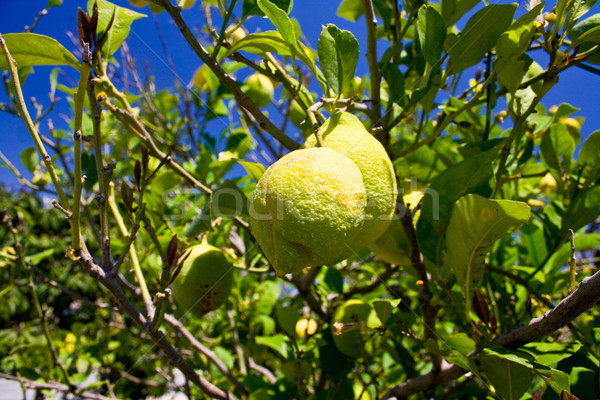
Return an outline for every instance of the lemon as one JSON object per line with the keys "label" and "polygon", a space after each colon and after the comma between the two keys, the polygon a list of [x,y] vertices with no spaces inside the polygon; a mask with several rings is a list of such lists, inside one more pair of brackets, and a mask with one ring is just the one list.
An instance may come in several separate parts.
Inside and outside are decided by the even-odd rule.
{"label": "lemon", "polygon": [[216,309],[225,302],[231,291],[233,280],[232,267],[221,250],[206,243],[203,243],[190,248],[191,252],[185,261],[179,274],[173,283],[172,288],[175,299],[182,308],[199,316]]}
{"label": "lemon", "polygon": [[347,244],[361,232],[365,216],[366,194],[361,172],[356,164],[346,156],[329,148],[322,147],[296,150],[286,155],[268,168],[259,180],[253,194],[250,212],[250,223],[253,234],[278,276],[299,271],[306,267],[335,264],[351,255],[353,251]]}
{"label": "lemon", "polygon": [[[367,196],[367,206],[365,210],[365,220],[362,232],[351,245],[355,250],[359,250],[382,235],[390,224],[396,204],[397,190],[396,178],[393,165],[384,147],[364,127],[358,118],[352,114],[345,112],[339,112],[332,115],[319,129],[325,147],[331,148],[351,158],[361,171]],[[304,147],[308,148],[317,146],[316,138],[313,134],[306,140]]]}
{"label": "lemon", "polygon": [[182,6],[184,9],[188,9],[194,6],[195,0],[185,0],[182,5]]}
{"label": "lemon", "polygon": [[274,86],[269,78],[256,72],[255,74],[251,75],[245,80],[242,90],[259,108],[267,106],[271,103],[274,93]]}
{"label": "lemon", "polygon": [[295,126],[300,127],[302,123],[306,120],[307,116],[306,112],[305,112],[299,104],[294,100],[292,100],[289,110],[289,117],[292,122]]}
{"label": "lemon", "polygon": [[295,327],[296,333],[299,337],[303,338],[308,335],[309,336],[313,335],[317,329],[317,322],[313,319],[309,317],[303,317],[298,320]]}
{"label": "lemon", "polygon": [[352,358],[356,358],[361,356],[363,347],[370,348],[367,344],[369,335],[365,331],[369,328],[377,326],[376,322],[377,318],[375,311],[370,305],[360,300],[352,299],[346,302],[336,309],[331,320],[331,327],[334,343],[339,351]]}

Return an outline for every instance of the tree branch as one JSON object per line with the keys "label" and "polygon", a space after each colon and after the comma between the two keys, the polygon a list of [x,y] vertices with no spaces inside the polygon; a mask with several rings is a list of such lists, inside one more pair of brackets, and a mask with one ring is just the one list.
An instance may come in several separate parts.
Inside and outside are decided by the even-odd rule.
{"label": "tree branch", "polygon": [[377,26],[377,21],[373,5],[372,0],[363,0],[363,4],[365,11],[365,16],[367,27],[367,35],[368,47],[367,54],[370,76],[371,94],[373,114],[372,123],[376,126],[380,125],[381,113],[380,86],[380,77],[377,56],[376,32]]}
{"label": "tree branch", "polygon": [[[532,319],[529,324],[517,327],[508,332],[499,335],[485,347],[497,346],[511,348],[516,348],[554,332],[567,325],[576,318],[596,304],[600,299],[600,272],[596,272],[593,276],[584,278],[577,290],[565,298],[554,308],[548,311],[540,317]],[[467,371],[455,365],[449,366],[443,361],[439,374],[433,372],[405,381],[403,384],[390,389],[382,399],[404,399],[412,394],[424,391],[458,378]],[[472,357],[479,353],[472,353]]]}
{"label": "tree branch", "polygon": [[[55,382],[42,382],[34,381],[21,377],[0,373],[0,378],[12,381],[18,382],[26,388],[35,389],[44,389],[62,392],[66,393],[70,393],[71,391],[67,385]],[[80,398],[98,400],[112,400],[112,398],[103,396],[99,394],[88,392],[78,392],[76,397]]]}
{"label": "tree branch", "polygon": [[190,46],[196,54],[212,71],[226,88],[230,90],[239,105],[247,110],[257,121],[260,127],[269,133],[285,147],[289,150],[299,149],[300,145],[287,136],[268,119],[253,102],[252,100],[243,93],[237,83],[224,71],[215,58],[210,55],[206,49],[202,46],[181,16],[181,10],[175,6],[168,0],[149,0],[153,3],[162,6],[169,14]]}

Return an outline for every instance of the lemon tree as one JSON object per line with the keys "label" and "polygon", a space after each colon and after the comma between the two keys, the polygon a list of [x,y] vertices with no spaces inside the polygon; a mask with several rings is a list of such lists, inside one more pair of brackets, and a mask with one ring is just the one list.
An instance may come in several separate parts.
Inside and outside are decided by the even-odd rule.
{"label": "lemon tree", "polygon": [[[0,65],[5,80],[0,93],[0,177],[11,176],[0,184],[0,378],[37,391],[32,397],[112,399],[177,397],[223,399],[485,399],[598,399],[600,195],[600,135],[593,101],[586,100],[597,84],[600,15],[596,1],[519,2],[346,0],[313,2],[282,0],[87,0],[79,9],[66,1],[26,2],[36,20],[27,20],[12,2],[3,2]],[[565,96],[576,93],[570,105]]]}

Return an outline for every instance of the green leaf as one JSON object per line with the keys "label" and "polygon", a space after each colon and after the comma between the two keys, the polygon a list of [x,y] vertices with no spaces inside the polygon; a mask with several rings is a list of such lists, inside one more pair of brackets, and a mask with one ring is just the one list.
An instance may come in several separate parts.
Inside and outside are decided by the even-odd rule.
{"label": "green leaf", "polygon": [[256,344],[264,345],[274,350],[285,359],[287,359],[288,346],[286,341],[286,337],[282,334],[278,334],[270,336],[256,336],[255,339]]}
{"label": "green leaf", "polygon": [[244,193],[240,190],[234,182],[230,180],[226,180],[222,185],[211,194],[211,213],[212,219],[221,217],[226,218],[231,218],[242,215],[248,215],[248,199]]}
{"label": "green leaf", "polygon": [[440,60],[446,35],[446,27],[443,19],[434,6],[424,5],[419,10],[418,15],[417,28],[422,51],[425,58],[431,66]]}
{"label": "green leaf", "polygon": [[450,57],[447,74],[454,74],[462,71],[467,68],[477,64],[485,55],[489,51],[493,48],[501,34],[511,25],[513,16],[518,4],[492,4],[485,7],[476,13],[470,18],[462,32],[461,36],[450,42],[446,50]]}
{"label": "green leaf", "polygon": [[52,248],[33,254],[25,256],[25,261],[29,264],[36,265],[43,261],[44,260],[50,257],[55,253],[55,249]]}
{"label": "green leaf", "polygon": [[[541,366],[536,364],[534,370],[535,373],[546,382],[547,385],[551,388],[559,395],[564,391],[568,393],[570,390],[570,379],[568,374],[562,371],[554,369]],[[562,354],[565,358],[570,356],[570,354]]]}
{"label": "green leaf", "polygon": [[583,34],[587,32],[600,26],[600,13],[593,15],[586,19],[578,23],[572,28],[568,34],[573,43]]}
{"label": "green leaf", "polygon": [[562,227],[561,231],[565,234],[569,228],[575,231],[595,220],[600,214],[600,186],[596,186],[579,193],[570,203],[563,216],[562,221]]}
{"label": "green leaf", "polygon": [[262,175],[265,171],[265,168],[262,164],[254,162],[251,162],[243,160],[238,160],[239,164],[242,165],[252,180],[253,179],[256,183],[260,179]]}
{"label": "green leaf", "polygon": [[457,333],[459,334],[452,335],[444,338],[444,342],[454,350],[464,356],[468,356],[475,348],[475,342],[467,334],[463,333]]}
{"label": "green leaf", "polygon": [[[67,65],[79,70],[80,68],[80,63],[75,56],[66,49],[56,40],[47,36],[31,33],[7,33],[2,36],[10,52],[12,57],[17,63],[19,68],[28,66],[45,65]],[[3,54],[0,58],[0,70],[8,70],[8,64]]]}
{"label": "green leaf", "polygon": [[341,30],[336,26],[332,24],[324,26],[318,41],[318,48],[319,62],[325,77],[333,90],[336,94],[340,95],[345,87],[348,87],[353,78],[360,53],[358,42],[352,33],[345,30]]}
{"label": "green leaf", "polygon": [[225,170],[220,172],[225,172],[229,170],[235,163],[239,163],[246,171],[251,178],[256,182],[257,182],[265,171],[265,167],[259,163],[242,160],[229,151],[219,153],[218,161],[211,163],[211,168],[221,167]]}
{"label": "green leaf", "polygon": [[279,54],[284,56],[288,56],[291,54],[287,44],[279,32],[275,31],[265,31],[267,32],[249,34],[237,42],[231,48],[227,53],[227,57],[231,54],[242,50],[254,54],[262,54],[269,52]]}
{"label": "green leaf", "polygon": [[254,310],[257,315],[270,315],[272,311],[274,306],[278,303],[279,298],[281,294],[281,290],[276,282],[272,281],[264,281],[259,285],[254,294],[255,301],[254,306]]}
{"label": "green leaf", "polygon": [[290,306],[285,306],[279,303],[275,305],[275,315],[278,323],[285,332],[290,336],[295,335],[295,327],[297,322],[300,317],[300,312],[296,307]]}
{"label": "green leaf", "polygon": [[572,42],[571,46],[569,46],[569,50],[570,50],[586,42],[597,43],[600,41],[600,26],[596,26],[588,30],[580,35],[576,40]]}
{"label": "green leaf", "polygon": [[20,157],[23,164],[32,174],[37,169],[40,161],[37,151],[34,147],[28,147],[20,153]]}
{"label": "green leaf", "polygon": [[549,169],[561,172],[562,171],[568,171],[575,147],[575,142],[564,124],[555,123],[543,134],[540,147],[541,157],[544,165]]}
{"label": "green leaf", "polygon": [[521,349],[531,354],[535,357],[536,362],[547,367],[555,368],[560,361],[576,353],[582,346],[579,342],[561,343],[551,343],[533,342],[524,345]]}
{"label": "green leaf", "polygon": [[392,313],[392,312],[398,305],[401,301],[401,298],[396,300],[375,300],[372,304],[375,311],[382,325],[385,325]]}
{"label": "green leaf", "polygon": [[567,16],[565,23],[564,31],[569,35],[571,30],[577,23],[580,18],[585,14],[596,4],[597,0],[574,0],[571,8]]}
{"label": "green leaf", "polygon": [[480,2],[477,0],[441,0],[440,5],[441,10],[441,14],[446,23],[447,27],[448,26],[454,25],[464,14],[470,10]]}
{"label": "green leaf", "polygon": [[584,142],[579,153],[579,162],[590,165],[595,166],[600,163],[600,130],[592,133]]}
{"label": "green leaf", "polygon": [[490,180],[493,176],[492,163],[500,150],[496,148],[465,160],[445,170],[432,180],[430,188],[425,194],[420,217],[417,224],[417,237],[420,248],[424,256],[434,263],[441,264],[440,254],[447,225],[451,215],[453,206],[458,199],[469,193],[475,193],[485,196],[491,195],[492,191]]}
{"label": "green leaf", "polygon": [[[250,16],[253,15],[264,16],[264,14],[259,7],[256,0],[244,0],[242,8],[242,17]],[[271,2],[278,7],[283,10],[288,14],[290,13],[293,7],[293,0],[274,0]]]}
{"label": "green leaf", "polygon": [[499,353],[490,349],[484,349],[477,359],[481,364],[481,368],[498,393],[503,399],[512,400],[520,399],[522,395],[526,392],[532,379],[532,366],[525,360],[513,355]]}
{"label": "green leaf", "polygon": [[494,66],[498,76],[498,82],[512,94],[516,93],[524,78],[529,67],[533,61],[527,54],[523,54],[517,58],[507,58],[503,57],[497,59]]}
{"label": "green leaf", "polygon": [[123,7],[118,6],[106,0],[88,0],[88,13],[92,15],[93,6],[97,1],[98,9],[98,18],[97,35],[103,56],[107,60],[117,51],[129,34],[131,26],[134,20],[147,16],[145,15]]}
{"label": "green leaf", "polygon": [[528,48],[535,32],[536,28],[535,20],[542,10],[544,5],[542,2],[522,16],[516,21],[511,24],[510,28],[501,34],[496,45],[496,52],[499,57],[504,57],[513,59],[524,53]]}
{"label": "green leaf", "polygon": [[270,1],[268,0],[257,0],[257,4],[262,11],[273,24],[290,47],[290,49],[295,49],[297,43],[297,39],[294,27],[286,12]]}
{"label": "green leaf", "polygon": [[469,194],[457,201],[451,216],[446,234],[446,246],[445,267],[453,271],[465,294],[467,307],[470,307],[472,292],[472,283],[475,279],[474,275],[482,270],[486,255],[490,250],[493,243],[507,234],[517,229],[530,219],[530,207],[525,203],[506,200],[490,200],[475,194]]}
{"label": "green leaf", "polygon": [[364,6],[362,0],[343,0],[339,7],[337,11],[338,16],[349,20],[355,23],[364,13]]}
{"label": "green leaf", "polygon": [[212,230],[210,209],[211,204],[208,200],[201,211],[188,223],[184,232],[184,235],[189,238],[193,238],[197,236],[202,233],[207,232]]}

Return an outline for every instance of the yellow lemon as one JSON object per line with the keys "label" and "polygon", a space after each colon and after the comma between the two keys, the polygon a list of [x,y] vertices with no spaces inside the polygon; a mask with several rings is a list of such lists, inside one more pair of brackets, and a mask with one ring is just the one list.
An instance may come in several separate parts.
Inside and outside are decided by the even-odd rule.
{"label": "yellow lemon", "polygon": [[253,194],[250,212],[250,223],[253,234],[278,276],[300,271],[306,267],[328,265],[334,264],[350,256],[354,252],[348,244],[361,232],[365,216],[366,194],[362,175],[358,166],[348,157],[330,148],[324,147],[295,150],[286,155],[267,169],[258,182]]}
{"label": "yellow lemon", "polygon": [[[365,222],[361,234],[350,244],[355,250],[359,250],[374,241],[382,235],[390,224],[396,206],[397,188],[396,178],[393,165],[384,147],[364,127],[358,118],[352,114],[345,112],[339,112],[332,115],[319,130],[324,146],[339,152],[353,160],[360,170],[367,195],[367,206],[365,210]],[[305,142],[304,147],[308,148],[317,146],[316,136],[312,135]]]}
{"label": "yellow lemon", "polygon": [[259,108],[267,106],[271,103],[274,93],[274,86],[271,80],[267,77],[258,73],[249,76],[245,81],[242,87],[242,92],[248,96]]}
{"label": "yellow lemon", "polygon": [[296,333],[299,337],[303,338],[308,335],[309,336],[313,335],[317,329],[317,322],[313,319],[309,317],[303,317],[298,320],[295,327]]}

